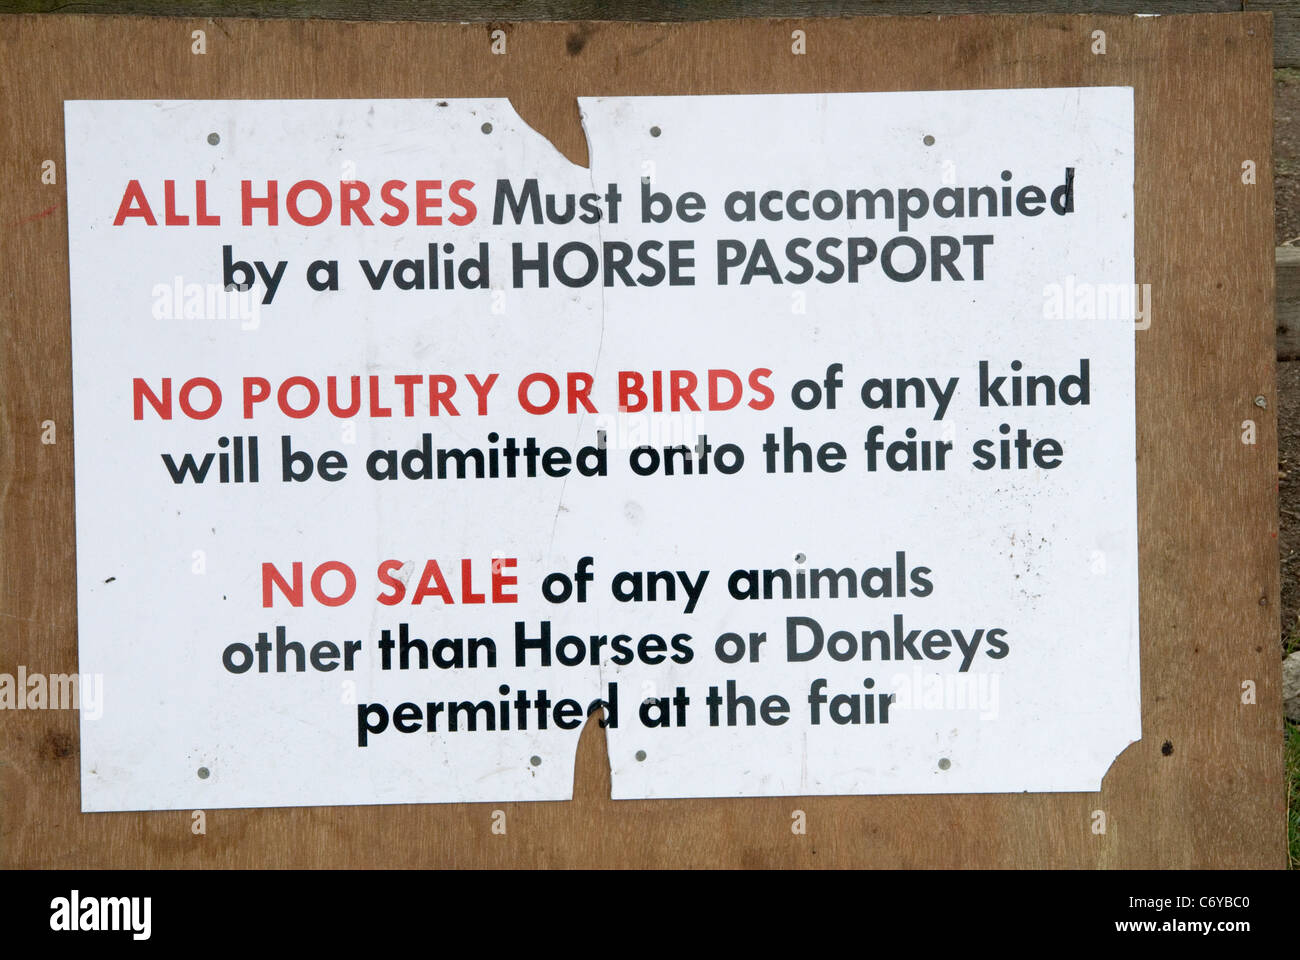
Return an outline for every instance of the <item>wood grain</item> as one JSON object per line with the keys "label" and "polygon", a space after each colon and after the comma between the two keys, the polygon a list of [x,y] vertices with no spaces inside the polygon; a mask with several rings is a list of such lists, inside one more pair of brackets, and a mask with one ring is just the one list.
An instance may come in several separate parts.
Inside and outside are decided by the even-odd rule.
{"label": "wood grain", "polygon": [[[0,385],[0,544],[0,671],[76,671],[71,390],[62,100],[76,98],[504,97],[572,160],[586,158],[574,97],[581,95],[850,91],[1127,84],[1136,88],[1136,278],[1152,285],[1153,326],[1136,334],[1143,739],[1119,756],[1098,794],[914,796],[612,802],[602,732],[590,727],[580,742],[574,802],[506,804],[508,835],[490,833],[491,804],[208,811],[206,836],[193,836],[188,812],[80,814],[77,717],[68,711],[0,712],[0,865],[26,867],[575,866],[878,867],[1281,867],[1284,863],[1278,601],[1271,137],[1271,20],[1263,13],[1149,18],[1066,16],[825,21],[810,29],[807,56],[789,55],[792,22],[751,20],[722,23],[507,23],[509,55],[490,55],[487,24],[209,21],[207,56],[190,54],[190,21],[21,15],[0,23]],[[40,164],[47,157],[59,165],[59,185],[40,184]],[[1090,54],[1089,33],[1107,30],[1108,54]],[[1257,162],[1258,183],[1243,186],[1239,169],[1246,158]],[[807,811],[808,836],[789,831],[793,809]],[[40,423],[58,423],[58,444],[42,446]],[[1259,427],[1255,446],[1240,442],[1246,418]],[[1090,831],[1094,810],[1106,811],[1107,833]],[[1257,685],[1257,704],[1240,703],[1245,680]]]}

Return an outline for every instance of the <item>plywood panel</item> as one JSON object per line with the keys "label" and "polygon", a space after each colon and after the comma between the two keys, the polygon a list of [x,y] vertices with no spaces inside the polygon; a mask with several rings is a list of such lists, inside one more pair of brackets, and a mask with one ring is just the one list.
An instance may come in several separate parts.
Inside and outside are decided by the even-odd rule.
{"label": "plywood panel", "polygon": [[[679,24],[507,24],[509,55],[492,56],[486,24],[205,21],[13,16],[0,23],[0,288],[0,501],[0,671],[76,671],[71,393],[62,116],[64,98],[504,97],[572,160],[586,162],[576,95],[853,91],[1119,84],[1136,88],[1137,277],[1152,286],[1153,324],[1136,335],[1142,658],[1143,738],[1119,757],[1098,794],[610,801],[602,731],[589,726],[580,744],[574,802],[507,805],[508,835],[490,833],[491,804],[209,811],[206,836],[194,836],[184,812],[81,815],[79,811],[77,717],[68,711],[0,712],[0,866],[1072,866],[1282,866],[1284,859],[1278,612],[1271,137],[1271,21],[1266,14],[1147,17],[1076,16],[720,22]],[[208,54],[190,54],[190,30],[207,29]],[[790,55],[790,32],[808,30],[807,55]],[[807,812],[808,835],[790,833],[793,809]],[[59,184],[40,184],[44,159],[57,162]],[[1091,54],[1090,34],[1107,33],[1107,54]],[[44,420],[57,423],[58,443],[40,443]],[[1246,418],[1259,427],[1256,445],[1240,442]],[[1240,182],[1244,159],[1258,166],[1255,185]],[[1257,703],[1241,703],[1242,681],[1255,683]],[[1104,836],[1090,830],[1096,809],[1108,817]]]}

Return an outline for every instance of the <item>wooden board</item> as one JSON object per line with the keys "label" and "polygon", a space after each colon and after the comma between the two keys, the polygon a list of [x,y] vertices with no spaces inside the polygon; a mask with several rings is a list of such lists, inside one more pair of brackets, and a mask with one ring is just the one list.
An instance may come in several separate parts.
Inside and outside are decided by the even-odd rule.
{"label": "wooden board", "polygon": [[[579,745],[574,802],[208,811],[206,835],[193,835],[189,812],[83,815],[79,807],[77,714],[70,711],[0,711],[0,866],[88,867],[490,866],[1281,867],[1285,841],[1279,665],[1271,137],[1271,21],[1266,13],[1152,17],[1067,16],[625,24],[603,23],[404,24],[25,16],[0,21],[0,365],[0,544],[0,672],[74,673],[77,664],[68,270],[63,163],[62,100],[98,98],[509,97],[521,115],[577,163],[587,159],[576,95],[856,91],[1122,84],[1136,88],[1136,279],[1152,285],[1153,325],[1136,334],[1143,738],[1119,756],[1098,794],[611,801],[603,733],[590,723]],[[491,55],[489,29],[507,31],[508,55]],[[794,28],[808,31],[806,56],[790,54]],[[207,54],[191,54],[192,29],[207,30]],[[506,810],[508,834],[491,833],[492,811]],[[58,185],[40,183],[45,159],[56,162]],[[807,813],[807,836],[789,829],[795,809]],[[1107,54],[1091,53],[1091,33],[1107,32]],[[45,420],[56,421],[57,443],[40,442]],[[1244,160],[1256,163],[1257,183],[1241,183]],[[1241,442],[1246,419],[1257,424],[1257,443]],[[1243,681],[1253,681],[1257,703],[1242,704]],[[1094,811],[1105,811],[1106,833],[1094,833]]]}

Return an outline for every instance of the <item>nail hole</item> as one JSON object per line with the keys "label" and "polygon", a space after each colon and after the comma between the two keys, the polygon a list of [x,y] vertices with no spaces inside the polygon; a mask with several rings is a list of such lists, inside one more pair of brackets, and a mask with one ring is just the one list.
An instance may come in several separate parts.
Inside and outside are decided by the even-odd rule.
{"label": "nail hole", "polygon": [[928,134],[923,137],[923,141],[924,145],[929,146],[934,145],[935,141],[934,136]]}
{"label": "nail hole", "polygon": [[661,135],[661,131],[660,127],[656,126],[652,126],[649,131],[650,135],[657,138]]}
{"label": "nail hole", "polygon": [[951,762],[947,757],[939,759],[938,764],[939,769],[944,770],[948,770],[951,766]]}
{"label": "nail hole", "polygon": [[484,122],[481,127],[482,132],[485,134],[490,134],[493,129],[491,122]]}
{"label": "nail hole", "polygon": [[533,755],[530,761],[531,765],[535,766],[539,766],[542,762],[540,756]]}
{"label": "nail hole", "polygon": [[1171,741],[1166,740],[1162,745],[1161,750],[1162,755],[1169,756],[1175,751]]}
{"label": "nail hole", "polygon": [[210,775],[210,770],[206,767],[200,767],[197,771],[198,778],[204,780],[208,779]]}
{"label": "nail hole", "polygon": [[207,142],[211,145],[218,145],[220,142],[220,137],[218,133],[212,131],[207,137]]}
{"label": "nail hole", "polygon": [[638,761],[644,761],[647,756],[646,751],[642,750],[638,750],[635,755],[635,759]]}

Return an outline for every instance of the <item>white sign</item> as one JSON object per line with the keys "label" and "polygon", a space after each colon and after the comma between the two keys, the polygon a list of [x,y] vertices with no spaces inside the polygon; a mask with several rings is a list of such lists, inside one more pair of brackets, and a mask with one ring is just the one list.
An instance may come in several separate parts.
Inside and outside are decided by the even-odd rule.
{"label": "white sign", "polygon": [[500,100],[67,102],[66,109],[74,379],[80,667],[103,680],[99,717],[82,717],[82,803],[85,810],[569,799],[577,738],[589,713],[606,721],[614,798],[1096,790],[1115,756],[1140,735],[1133,333],[1151,314],[1133,279],[1133,98],[1130,87],[914,93],[580,99],[591,169],[572,165]]}

